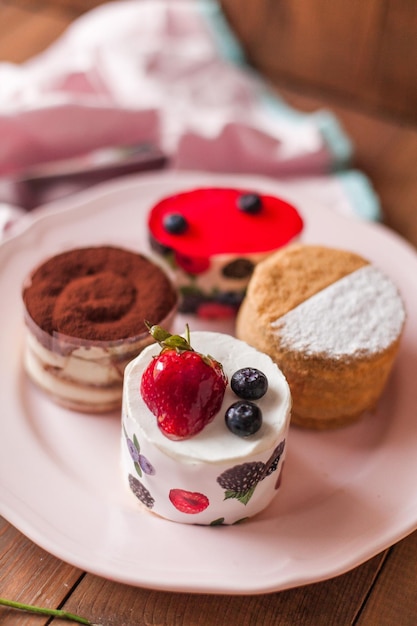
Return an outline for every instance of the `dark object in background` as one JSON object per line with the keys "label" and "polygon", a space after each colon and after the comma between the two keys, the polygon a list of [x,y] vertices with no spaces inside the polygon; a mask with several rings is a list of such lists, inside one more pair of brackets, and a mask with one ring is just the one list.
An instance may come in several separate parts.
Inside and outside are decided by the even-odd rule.
{"label": "dark object in background", "polygon": [[106,147],[77,157],[45,163],[27,170],[14,179],[14,191],[16,204],[28,210],[49,202],[65,197],[99,183],[121,176],[133,173],[163,168],[167,163],[167,157],[157,148],[149,144],[140,144],[131,146]]}

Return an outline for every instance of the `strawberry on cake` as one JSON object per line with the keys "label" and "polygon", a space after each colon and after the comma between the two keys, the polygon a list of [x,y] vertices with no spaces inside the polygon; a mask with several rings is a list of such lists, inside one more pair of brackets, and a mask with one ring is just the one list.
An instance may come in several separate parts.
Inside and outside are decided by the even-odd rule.
{"label": "strawberry on cake", "polygon": [[198,330],[190,335],[188,328],[184,336],[170,334],[158,326],[151,326],[150,331],[158,343],[148,347],[126,367],[122,414],[122,453],[123,473],[131,491],[146,509],[168,520],[207,525],[232,524],[257,514],[272,501],[280,484],[290,417],[291,401],[289,388],[284,376],[268,356],[229,335]]}
{"label": "strawberry on cake", "polygon": [[180,310],[204,318],[234,317],[244,295],[248,281],[256,264],[267,255],[295,239],[302,231],[303,221],[295,207],[280,198],[243,189],[225,188],[197,188],[163,198],[152,209],[149,214],[148,223],[151,245],[174,269],[177,282],[182,295]]}

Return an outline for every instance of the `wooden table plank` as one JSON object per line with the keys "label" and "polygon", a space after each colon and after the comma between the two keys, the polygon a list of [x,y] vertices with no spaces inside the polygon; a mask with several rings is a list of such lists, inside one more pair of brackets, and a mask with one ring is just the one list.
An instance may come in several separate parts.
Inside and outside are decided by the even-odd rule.
{"label": "wooden table plank", "polygon": [[326,625],[349,626],[354,622],[358,606],[362,605],[378,574],[384,555],[379,555],[355,570],[326,582],[269,594],[235,596],[200,594],[176,594],[121,585],[90,575],[85,576],[65,606],[68,611],[77,612],[106,625],[113,624],[112,616],[117,615],[117,625],[134,626],[144,622],[148,626],[214,626],[252,626],[271,625],[275,626],[301,624],[308,626]]}
{"label": "wooden table plank", "polygon": [[66,16],[60,12],[52,11],[46,12],[30,11],[18,6],[6,5],[0,5],[0,61],[8,61],[14,63],[20,63],[35,55],[45,47],[45,42],[48,44],[56,39],[67,27],[72,20],[71,16]]}
{"label": "wooden table plank", "polygon": [[[320,92],[327,98],[338,97],[386,114],[417,122],[417,10],[414,0],[352,0],[348,2],[320,0],[311,3],[282,0],[278,2],[268,2],[264,0],[246,0],[244,12],[240,0],[221,0],[221,4],[253,63],[264,75],[275,81],[286,78],[293,86]],[[249,16],[255,14],[256,18],[250,23]]]}
{"label": "wooden table plank", "polygon": [[289,104],[302,111],[308,112],[326,109],[335,114],[351,140],[354,147],[355,155],[353,165],[367,175],[379,197],[382,205],[385,224],[397,232],[417,248],[417,228],[416,209],[417,187],[417,128],[400,122],[390,121],[376,115],[371,115],[328,98],[308,96],[294,91],[281,84],[276,84],[276,90]]}
{"label": "wooden table plank", "polygon": [[417,604],[417,531],[395,546],[388,556],[378,579],[378,583],[373,590],[361,614],[356,626],[366,626],[374,624],[378,626],[415,626],[417,622],[416,610]]}
{"label": "wooden table plank", "polygon": [[[244,626],[293,626],[299,624],[305,626],[342,626],[354,624],[358,626],[393,626],[400,606],[401,626],[414,626],[417,595],[417,531],[394,547],[342,576],[315,584],[270,594],[231,596],[161,592],[124,585],[89,574],[83,577],[79,570],[63,563],[36,546],[0,517],[0,587],[2,596],[25,602],[31,602],[54,608],[60,607],[65,597],[70,596],[62,608],[107,626],[137,626],[140,622],[151,626],[213,626],[229,626],[234,623]],[[4,626],[46,626],[48,619],[0,606],[0,623]]]}
{"label": "wooden table plank", "polygon": [[[78,583],[82,575],[81,571],[63,562],[41,549],[29,540],[0,516],[0,596],[19,602],[34,604],[55,608],[59,606]],[[17,611],[0,606],[0,625],[5,626],[34,626],[33,617],[24,612]],[[48,623],[47,618],[36,617],[36,625],[42,626]]]}

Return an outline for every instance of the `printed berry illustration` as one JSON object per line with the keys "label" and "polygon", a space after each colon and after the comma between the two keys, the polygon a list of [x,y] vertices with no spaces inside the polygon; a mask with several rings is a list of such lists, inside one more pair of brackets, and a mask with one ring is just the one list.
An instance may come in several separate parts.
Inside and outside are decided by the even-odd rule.
{"label": "printed berry illustration", "polygon": [[142,474],[142,470],[146,474],[151,475],[155,475],[155,469],[148,459],[144,455],[140,453],[140,447],[139,442],[135,434],[133,435],[133,439],[130,439],[127,434],[126,430],[124,430],[126,441],[129,451],[131,457],[134,463],[136,471],[141,478]]}
{"label": "printed berry illustration", "polygon": [[139,451],[139,446],[135,445],[134,441],[127,437],[126,440],[130,455],[132,459],[135,463],[138,463],[140,454]]}
{"label": "printed berry illustration", "polygon": [[263,462],[249,462],[232,467],[221,474],[217,479],[218,484],[225,490],[225,499],[235,498],[245,505],[249,502],[254,492],[256,487],[264,475],[265,465]]}
{"label": "printed berry illustration", "polygon": [[147,508],[152,509],[155,503],[155,501],[151,494],[141,482],[134,476],[129,474],[128,481],[129,479],[129,484],[130,488],[134,494]]}
{"label": "printed berry illustration", "polygon": [[188,514],[196,514],[205,510],[209,505],[209,499],[204,494],[197,492],[192,492],[181,489],[171,489],[169,493],[169,498],[174,507],[181,512]]}
{"label": "printed berry illustration", "polygon": [[265,474],[263,478],[270,476],[275,470],[276,472],[281,457],[285,448],[285,440],[283,440],[275,449],[270,458],[265,465]]}
{"label": "printed berry illustration", "polygon": [[[217,519],[210,522],[210,526],[215,526],[230,525],[225,523],[225,518],[221,517],[222,518],[217,518]],[[237,525],[241,524],[245,522],[249,519],[248,517],[244,517],[239,519],[232,523],[232,525]]]}
{"label": "printed berry illustration", "polygon": [[199,433],[215,416],[220,410],[228,380],[221,364],[210,356],[201,354],[193,349],[190,343],[190,333],[187,325],[185,336],[172,335],[158,326],[151,326],[148,330],[161,347],[161,352],[154,357],[144,372],[141,380],[140,391],[143,399],[149,409],[157,418],[158,427],[165,436],[173,440],[187,439]]}
{"label": "printed berry illustration", "polygon": [[235,316],[236,308],[220,302],[212,301],[203,302],[197,306],[196,312],[199,318],[206,319],[230,319]]}
{"label": "printed berry illustration", "polygon": [[284,467],[285,462],[283,462],[281,466],[281,469],[277,477],[275,485],[275,490],[278,490],[280,487],[282,483],[282,478]]}
{"label": "printed berry illustration", "polygon": [[235,316],[245,294],[245,289],[234,291],[220,291],[215,288],[208,291],[203,289],[194,283],[191,284],[178,286],[181,294],[181,311],[197,315],[197,317],[204,319],[230,319]]}
{"label": "printed berry illustration", "polygon": [[139,454],[139,464],[143,472],[148,475],[155,475],[155,469],[148,459],[142,454]]}
{"label": "printed berry illustration", "polygon": [[191,257],[177,253],[174,257],[177,264],[180,267],[186,272],[193,275],[197,275],[206,272],[210,266],[210,262],[209,258],[203,257]]}
{"label": "printed berry illustration", "polygon": [[[275,449],[266,463],[260,461],[241,464],[233,467],[222,473],[217,479],[218,484],[225,490],[225,499],[234,498],[246,505],[251,498],[258,483],[273,474],[277,469],[285,447],[285,440],[283,440]],[[278,489],[280,485],[280,477],[279,475],[275,484],[275,489]]]}

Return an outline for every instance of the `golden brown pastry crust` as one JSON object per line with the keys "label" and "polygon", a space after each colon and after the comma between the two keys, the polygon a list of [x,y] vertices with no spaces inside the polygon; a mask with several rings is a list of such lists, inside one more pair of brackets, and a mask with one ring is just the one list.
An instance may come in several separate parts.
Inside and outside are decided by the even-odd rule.
{"label": "golden brown pastry crust", "polygon": [[336,427],[350,423],[361,417],[363,413],[374,409],[383,390],[399,347],[399,337],[384,350],[364,355],[356,354],[342,359],[327,353],[310,355],[290,348],[280,340],[280,330],[271,324],[300,304],[323,289],[351,273],[369,264],[367,260],[352,252],[318,246],[308,246],[301,244],[293,244],[273,254],[257,266],[249,285],[246,297],[240,308],[236,323],[236,334],[241,339],[270,355],[277,363],[287,378],[293,397],[292,424],[319,429]]}

